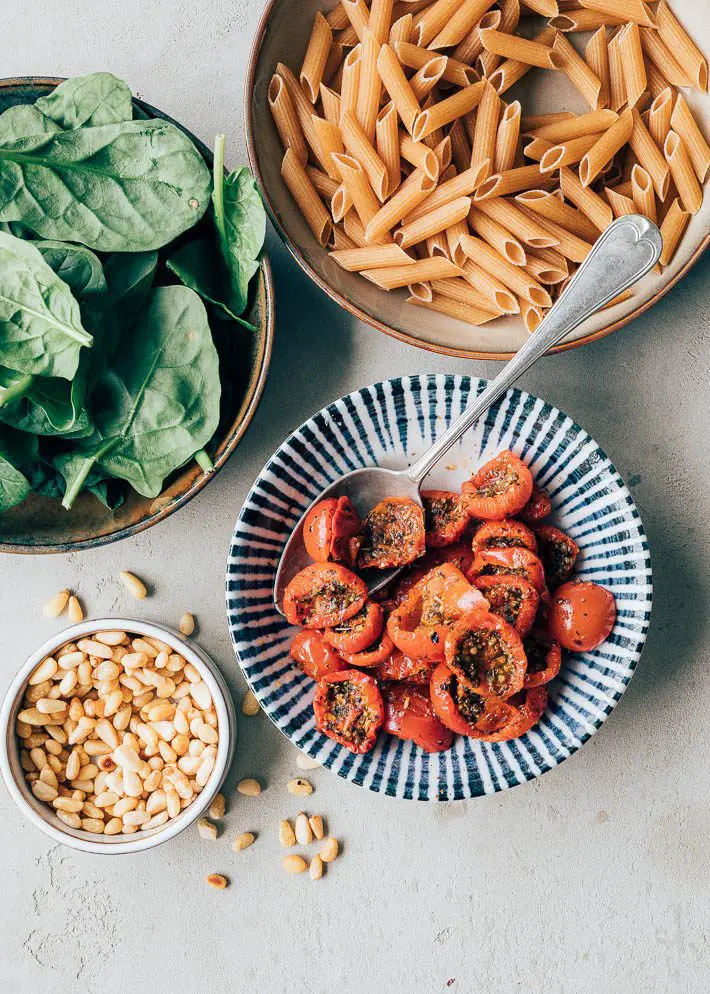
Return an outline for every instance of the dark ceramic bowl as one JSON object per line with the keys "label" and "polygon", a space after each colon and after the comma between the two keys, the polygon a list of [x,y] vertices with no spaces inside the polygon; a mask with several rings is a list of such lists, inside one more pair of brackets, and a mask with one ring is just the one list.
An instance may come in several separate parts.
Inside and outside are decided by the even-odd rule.
{"label": "dark ceramic bowl", "polygon": [[[216,473],[205,475],[194,462],[168,477],[164,491],[156,498],[144,498],[128,488],[128,495],[124,504],[114,512],[109,511],[91,494],[81,494],[71,511],[65,511],[57,501],[32,495],[22,504],[0,515],[0,552],[41,553],[65,552],[97,547],[137,533],[166,518],[206,486]],[[259,274],[252,285],[250,309],[245,317],[259,329],[254,335],[234,323],[225,323],[225,333],[216,337],[222,382],[220,421],[216,434],[207,448],[213,460],[216,472],[222,468],[246,431],[256,410],[266,381],[274,334],[274,294],[269,259],[264,254]],[[32,102],[62,81],[58,78],[29,77],[0,80],[0,112],[15,104]],[[172,122],[190,137],[211,168],[212,152],[193,135],[170,117],[139,99],[133,102],[150,116]]]}

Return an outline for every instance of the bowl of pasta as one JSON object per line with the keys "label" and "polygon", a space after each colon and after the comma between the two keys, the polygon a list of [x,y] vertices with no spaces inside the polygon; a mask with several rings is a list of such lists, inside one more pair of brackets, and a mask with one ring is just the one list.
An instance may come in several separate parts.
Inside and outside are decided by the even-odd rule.
{"label": "bowl of pasta", "polygon": [[579,5],[548,0],[350,0],[270,0],[256,34],[247,78],[245,116],[249,160],[274,225],[299,265],[330,296],[353,315],[392,336],[428,350],[471,358],[509,358],[536,329],[600,234],[619,215],[638,212],[658,223],[665,242],[660,265],[635,288],[579,327],[557,349],[572,348],[605,336],[644,312],[684,275],[710,243],[710,201],[703,188],[710,171],[710,98],[707,91],[710,30],[701,0],[677,0],[650,5],[640,0],[580,0]]}

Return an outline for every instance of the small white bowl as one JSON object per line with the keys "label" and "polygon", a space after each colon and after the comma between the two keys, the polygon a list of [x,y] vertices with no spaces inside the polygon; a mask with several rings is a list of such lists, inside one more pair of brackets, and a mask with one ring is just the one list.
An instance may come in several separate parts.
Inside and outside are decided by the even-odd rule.
{"label": "small white bowl", "polygon": [[[32,653],[14,679],[5,696],[0,713],[0,771],[11,796],[24,815],[38,828],[55,841],[86,852],[112,855],[137,852],[157,846],[175,837],[204,813],[221,786],[233,758],[237,734],[236,718],[232,699],[226,684],[215,663],[196,645],[174,630],[158,624],[122,618],[109,618],[86,621],[60,631]],[[70,828],[59,820],[51,807],[35,798],[26,781],[20,763],[20,746],[15,730],[15,721],[29,676],[39,662],[69,641],[75,641],[94,632],[111,630],[125,631],[157,638],[169,644],[199,671],[211,692],[218,720],[219,737],[215,767],[205,787],[192,804],[164,825],[149,831],[139,831],[129,836],[104,836]]]}

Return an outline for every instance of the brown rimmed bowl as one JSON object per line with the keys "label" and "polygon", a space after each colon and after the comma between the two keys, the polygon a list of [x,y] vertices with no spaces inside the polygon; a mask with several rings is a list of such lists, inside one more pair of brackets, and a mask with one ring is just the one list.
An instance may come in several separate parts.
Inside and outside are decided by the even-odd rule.
{"label": "brown rimmed bowl", "polygon": [[[297,76],[306,50],[315,11],[334,8],[337,0],[268,0],[257,30],[251,53],[245,88],[245,125],[249,161],[275,228],[299,265],[322,290],[354,316],[390,336],[429,351],[466,358],[508,360],[528,338],[519,316],[505,317],[477,328],[436,312],[405,304],[406,291],[384,292],[357,275],[343,271],[314,238],[280,177],[280,167],[283,151],[268,107],[267,90],[278,61],[287,64]],[[592,342],[617,330],[647,310],[680,280],[710,244],[710,196],[705,197],[701,211],[692,219],[671,264],[660,274],[650,274],[635,289],[632,297],[593,316],[552,351],[564,351]],[[563,73],[533,72],[525,76],[521,83],[506,93],[506,100],[520,99],[525,113],[566,109],[579,113],[589,110]],[[710,51],[710,20],[702,16],[706,7],[703,0],[674,0],[672,7],[680,21],[691,30],[696,44],[706,52]],[[710,95],[694,90],[682,90],[706,135],[710,132]],[[568,36],[574,42],[585,45],[591,33]]]}
{"label": "brown rimmed bowl", "polygon": [[[97,547],[135,534],[165,519],[203,489],[226,462],[245,433],[254,415],[266,382],[274,338],[274,293],[271,266],[265,253],[250,292],[251,304],[246,317],[258,329],[255,335],[232,322],[222,322],[226,329],[215,339],[221,362],[222,396],[218,429],[207,448],[214,462],[215,471],[205,475],[194,461],[168,477],[164,491],[156,498],[144,498],[128,488],[125,503],[112,513],[90,494],[81,494],[71,511],[65,511],[57,501],[35,495],[0,516],[0,552],[32,554],[68,552]],[[32,102],[63,80],[51,77],[28,77],[0,80],[0,112],[14,104]],[[150,116],[172,122],[189,136],[211,168],[212,151],[178,122],[140,99],[133,102]]]}

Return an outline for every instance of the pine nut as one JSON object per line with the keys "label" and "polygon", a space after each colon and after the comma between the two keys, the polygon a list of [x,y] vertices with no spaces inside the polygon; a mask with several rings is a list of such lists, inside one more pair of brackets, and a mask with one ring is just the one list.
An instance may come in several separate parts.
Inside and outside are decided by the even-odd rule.
{"label": "pine nut", "polygon": [[228,884],[227,878],[220,874],[211,874],[206,877],[208,885],[217,890],[225,889]]}
{"label": "pine nut", "polygon": [[161,826],[169,820],[169,816],[166,810],[155,815],[143,824],[142,828],[145,832]]}
{"label": "pine nut", "polygon": [[[39,780],[49,786],[58,791],[58,781],[56,773],[52,766],[47,765],[40,771]],[[61,764],[58,764],[60,771],[61,769]]]}
{"label": "pine nut", "polygon": [[299,752],[296,758],[296,764],[299,769],[304,770],[312,770],[320,768],[321,764],[311,758],[311,757],[304,753]]}
{"label": "pine nut", "polygon": [[323,861],[327,863],[334,861],[338,855],[339,849],[339,845],[337,839],[330,837],[325,840],[325,841],[321,849],[320,854]]}
{"label": "pine nut", "polygon": [[61,590],[46,602],[43,607],[43,613],[45,617],[53,619],[59,617],[64,611],[67,605],[70,595],[68,590]]}
{"label": "pine nut", "polygon": [[261,709],[258,700],[251,690],[248,690],[243,698],[241,708],[243,714],[247,716],[254,716],[258,714]]}
{"label": "pine nut", "polygon": [[237,790],[240,794],[248,796],[258,796],[261,792],[261,786],[258,781],[252,778],[245,778],[237,784]]}
{"label": "pine nut", "polygon": [[279,840],[282,846],[288,849],[296,844],[296,837],[293,828],[288,820],[283,819],[279,823]]}
{"label": "pine nut", "polygon": [[47,757],[45,752],[39,747],[30,748],[30,757],[36,769],[41,770],[47,763]]}
{"label": "pine nut", "polygon": [[290,794],[303,796],[312,794],[314,789],[311,783],[307,780],[303,778],[294,778],[288,782],[287,787]]}
{"label": "pine nut", "polygon": [[190,613],[186,611],[181,618],[179,624],[179,629],[183,635],[188,636],[192,635],[195,629],[195,623],[194,616]]}
{"label": "pine nut", "polygon": [[191,685],[190,693],[197,706],[202,710],[207,710],[212,704],[212,699],[210,690],[204,682],[200,681]]}
{"label": "pine nut", "polygon": [[58,810],[65,812],[70,812],[77,813],[81,811],[84,803],[80,800],[57,796],[52,802],[52,805]]}
{"label": "pine nut", "polygon": [[118,646],[125,642],[127,637],[125,632],[115,631],[109,631],[107,632],[99,632],[94,635],[94,637],[97,641],[109,646]]}
{"label": "pine nut", "polygon": [[124,815],[122,820],[124,825],[135,825],[140,827],[150,820],[150,816],[147,811],[135,809],[133,811],[129,811]]}
{"label": "pine nut", "polygon": [[122,582],[128,591],[135,599],[142,600],[147,596],[147,589],[144,583],[134,574],[123,570],[119,575]]}
{"label": "pine nut", "polygon": [[82,809],[82,813],[88,817],[103,821],[103,811],[90,800],[86,800],[83,805]]}
{"label": "pine nut", "polygon": [[53,801],[58,795],[58,791],[42,781],[38,779],[32,783],[32,792],[38,800],[49,802]]}
{"label": "pine nut", "polygon": [[78,651],[67,653],[60,656],[58,662],[58,667],[63,670],[71,670],[78,667],[86,661],[85,653]]}
{"label": "pine nut", "polygon": [[197,820],[197,828],[200,838],[207,840],[215,840],[217,837],[217,826],[206,817],[203,817]]}
{"label": "pine nut", "polygon": [[75,780],[78,776],[81,763],[80,755],[78,750],[73,750],[68,759],[65,772],[68,780]]}
{"label": "pine nut", "polygon": [[29,708],[19,713],[18,719],[28,725],[35,726],[40,726],[46,723],[48,716],[42,714],[35,708]]}
{"label": "pine nut", "polygon": [[58,819],[71,828],[77,829],[81,828],[81,817],[76,813],[59,810],[56,813]]}
{"label": "pine nut", "polygon": [[319,880],[322,876],[324,867],[322,857],[317,854],[312,857],[309,869],[309,875],[312,880]]}
{"label": "pine nut", "polygon": [[124,771],[138,772],[142,766],[142,762],[137,751],[124,743],[115,749],[112,755],[117,764],[122,767]]}
{"label": "pine nut", "polygon": [[322,840],[324,836],[324,826],[322,817],[318,815],[309,817],[309,824],[316,840]]}
{"label": "pine nut", "polygon": [[142,638],[134,638],[131,643],[132,647],[135,652],[141,652],[151,659],[157,658],[158,650],[148,641]]}
{"label": "pine nut", "polygon": [[255,840],[255,835],[250,832],[243,832],[234,839],[232,846],[234,852],[242,851],[252,845]]}
{"label": "pine nut", "polygon": [[124,827],[121,818],[117,817],[112,817],[109,821],[105,823],[104,830],[104,834],[109,836],[122,833]]}
{"label": "pine nut", "polygon": [[78,682],[78,675],[77,670],[73,669],[66,672],[59,683],[58,688],[61,695],[67,697],[73,692]]}
{"label": "pine nut", "polygon": [[225,811],[225,796],[221,793],[217,793],[213,799],[209,807],[208,811],[210,818],[220,819],[224,817]]}
{"label": "pine nut", "polygon": [[66,711],[67,706],[66,701],[49,699],[50,698],[42,698],[36,702],[37,710],[44,714],[55,714]]}
{"label": "pine nut", "polygon": [[112,648],[92,639],[82,639],[77,644],[78,649],[86,655],[93,656],[103,659],[110,660],[113,654]]}
{"label": "pine nut", "polygon": [[122,817],[127,813],[135,809],[138,803],[137,799],[132,797],[123,797],[114,804],[113,813],[116,817]]}
{"label": "pine nut", "polygon": [[302,812],[297,815],[295,823],[295,834],[297,842],[302,845],[309,845],[313,840],[313,834],[307,816]]}
{"label": "pine nut", "polygon": [[281,864],[288,874],[299,874],[308,869],[308,865],[303,857],[293,854],[291,854],[284,857]]}
{"label": "pine nut", "polygon": [[43,683],[47,680],[51,680],[57,671],[58,667],[58,663],[52,656],[47,657],[34,669],[29,678],[28,683],[32,686]]}
{"label": "pine nut", "polygon": [[68,614],[69,620],[73,623],[80,623],[84,618],[84,613],[81,604],[76,596],[70,595],[68,603]]}
{"label": "pine nut", "polygon": [[83,818],[81,821],[81,827],[86,831],[96,834],[103,834],[104,830],[104,821],[94,818]]}
{"label": "pine nut", "polygon": [[97,795],[95,803],[98,808],[104,808],[109,807],[115,804],[120,800],[117,794],[111,791],[105,791],[102,793]]}
{"label": "pine nut", "polygon": [[165,787],[166,803],[167,810],[170,818],[172,818],[179,814],[181,809],[180,804],[180,799],[177,793],[171,785]]}

